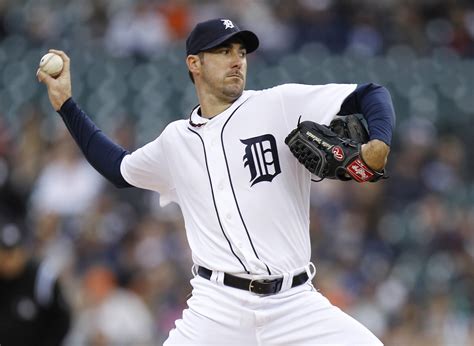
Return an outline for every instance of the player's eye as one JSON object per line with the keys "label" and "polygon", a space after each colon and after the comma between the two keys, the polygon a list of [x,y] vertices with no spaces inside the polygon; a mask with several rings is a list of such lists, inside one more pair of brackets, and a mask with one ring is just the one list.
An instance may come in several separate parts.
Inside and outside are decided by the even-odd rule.
{"label": "player's eye", "polygon": [[246,57],[247,54],[245,50],[243,50],[239,52],[239,56],[243,58]]}

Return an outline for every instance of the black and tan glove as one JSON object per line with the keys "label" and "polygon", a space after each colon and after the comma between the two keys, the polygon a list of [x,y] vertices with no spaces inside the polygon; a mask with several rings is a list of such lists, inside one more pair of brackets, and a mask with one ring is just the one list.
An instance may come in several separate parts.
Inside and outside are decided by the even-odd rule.
{"label": "black and tan glove", "polygon": [[359,118],[355,114],[334,119],[329,126],[323,125],[310,121],[304,121],[298,124],[297,128],[290,132],[285,141],[293,154],[298,160],[302,164],[313,174],[319,177],[321,181],[323,178],[336,179],[345,181],[353,179],[359,182],[375,182],[384,177],[384,171],[380,172],[371,169],[364,161],[361,156],[361,145],[367,142],[369,138],[368,132]]}

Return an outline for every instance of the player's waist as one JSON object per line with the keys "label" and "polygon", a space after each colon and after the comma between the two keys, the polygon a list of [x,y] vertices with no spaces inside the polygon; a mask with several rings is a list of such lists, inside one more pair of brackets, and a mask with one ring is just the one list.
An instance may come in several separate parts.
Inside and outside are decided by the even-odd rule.
{"label": "player's waist", "polygon": [[251,276],[243,277],[223,272],[213,271],[201,266],[196,266],[194,270],[195,274],[208,280],[220,283],[226,286],[248,291],[260,295],[268,295],[277,293],[303,284],[314,277],[315,273],[315,266],[310,262],[306,267],[293,273],[287,273],[280,275],[274,275],[266,277],[256,276],[253,279]]}

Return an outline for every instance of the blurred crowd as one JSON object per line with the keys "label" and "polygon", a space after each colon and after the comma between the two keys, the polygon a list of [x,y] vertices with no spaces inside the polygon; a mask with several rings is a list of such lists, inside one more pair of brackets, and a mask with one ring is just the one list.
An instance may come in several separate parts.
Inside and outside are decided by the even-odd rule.
{"label": "blurred crowd", "polygon": [[[181,314],[189,296],[192,261],[179,208],[175,205],[160,207],[157,193],[135,189],[117,190],[90,167],[47,102],[45,90],[33,80],[37,61],[49,47],[64,49],[73,56],[73,90],[83,107],[117,143],[130,150],[156,137],[168,121],[186,116],[195,101],[184,67],[184,38],[196,22],[213,17],[228,17],[259,34],[262,49],[249,59],[249,87],[268,87],[277,82],[345,82],[374,80],[387,86],[392,93],[399,118],[388,165],[389,179],[373,185],[330,181],[312,184],[311,233],[316,276],[313,283],[335,304],[364,323],[388,345],[474,345],[474,198],[472,138],[474,107],[474,77],[474,5],[471,1],[437,0],[402,1],[270,0],[215,1],[181,0],[116,1],[0,0],[0,63],[0,124],[0,222],[22,221],[30,254],[59,268],[65,296],[72,306],[73,318],[66,344],[160,344]],[[164,63],[168,70],[156,71]]]}
{"label": "blurred crowd", "polygon": [[366,0],[244,0],[237,2],[230,0],[125,0],[109,1],[101,0],[67,1],[51,0],[1,0],[0,5],[0,38],[5,38],[12,34],[23,34],[32,44],[41,45],[52,42],[67,41],[72,45],[87,41],[91,44],[105,45],[111,54],[122,55],[148,55],[167,50],[172,43],[183,39],[196,22],[209,18],[223,16],[223,14],[256,31],[262,39],[261,53],[285,52],[297,49],[310,40],[324,43],[333,52],[353,51],[365,55],[379,54],[395,44],[408,44],[421,53],[430,53],[436,46],[448,46],[464,56],[472,56],[474,52],[474,11],[472,2],[465,0],[384,0],[380,1]]}

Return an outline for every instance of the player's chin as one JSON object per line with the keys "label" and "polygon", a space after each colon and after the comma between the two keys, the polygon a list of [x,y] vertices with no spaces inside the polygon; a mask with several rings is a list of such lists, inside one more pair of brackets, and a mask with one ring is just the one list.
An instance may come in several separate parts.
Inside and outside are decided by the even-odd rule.
{"label": "player's chin", "polygon": [[243,80],[240,79],[240,82],[236,83],[230,83],[226,85],[224,89],[224,93],[228,96],[236,98],[240,97],[240,96],[242,93],[244,88],[244,84]]}

